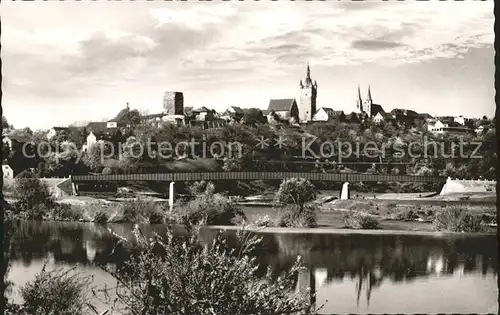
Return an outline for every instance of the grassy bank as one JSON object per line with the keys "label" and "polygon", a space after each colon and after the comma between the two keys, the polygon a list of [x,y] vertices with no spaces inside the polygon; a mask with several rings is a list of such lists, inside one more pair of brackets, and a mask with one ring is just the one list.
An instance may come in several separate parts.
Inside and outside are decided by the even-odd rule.
{"label": "grassy bank", "polygon": [[[87,197],[77,198],[58,201],[58,208],[48,209],[40,220],[49,221],[72,221],[93,222],[102,224],[127,222],[140,223],[181,223],[199,220],[208,220],[210,225],[237,225],[240,220],[236,218],[236,212],[249,223],[261,226],[279,226],[280,214],[282,209],[267,206],[261,207],[249,207],[241,206],[223,199],[209,203],[208,199],[176,204],[174,211],[170,211],[166,202],[157,201],[150,199],[126,199],[111,202]],[[435,222],[438,215],[458,208],[454,205],[444,205],[440,203],[428,204],[416,204],[409,202],[399,202],[392,200],[338,200],[319,206],[316,211],[316,221],[315,226],[322,228],[338,229],[353,228],[374,228],[384,230],[426,231],[447,230],[443,223],[436,226]],[[487,231],[494,232],[495,228],[487,226],[496,223],[496,210],[493,204],[477,204],[465,206],[464,210],[481,219],[480,221]],[[454,216],[448,213],[448,218],[440,218],[453,222],[451,228],[460,226]],[[358,226],[365,220],[375,219],[378,223],[371,223],[366,226]],[[24,215],[7,212],[19,219],[25,219]],[[228,203],[226,210],[217,203]],[[215,209],[220,207],[221,211]]]}

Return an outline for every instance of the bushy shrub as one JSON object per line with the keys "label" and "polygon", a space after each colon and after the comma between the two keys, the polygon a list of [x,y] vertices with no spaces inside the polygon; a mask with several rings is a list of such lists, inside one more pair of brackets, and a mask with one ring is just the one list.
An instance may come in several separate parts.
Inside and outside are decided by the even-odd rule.
{"label": "bushy shrub", "polygon": [[397,213],[395,218],[398,220],[410,221],[414,221],[418,219],[419,217],[417,213],[416,213],[411,209],[406,209],[402,211],[398,213]]}
{"label": "bushy shrub", "polygon": [[26,220],[31,220],[42,221],[47,214],[48,210],[46,206],[42,204],[38,204],[31,207],[23,211],[16,207],[16,211],[18,215],[19,214],[18,218]]}
{"label": "bushy shrub", "polygon": [[377,229],[380,227],[380,223],[377,218],[369,214],[358,212],[348,211],[343,217],[345,227],[349,228],[358,229]]}
{"label": "bushy shrub", "polygon": [[92,314],[89,307],[88,290],[91,282],[91,278],[82,276],[73,272],[74,269],[64,271],[61,269],[55,269],[47,272],[44,266],[41,272],[36,275],[34,280],[27,283],[21,289],[21,294],[24,302],[22,306],[24,314],[37,315],[45,315],[49,314],[60,315],[77,315]]}
{"label": "bushy shrub", "polygon": [[306,292],[293,292],[295,285],[295,275],[301,267],[298,260],[290,270],[275,279],[270,267],[262,279],[257,273],[258,265],[255,257],[250,256],[261,240],[244,233],[237,233],[240,244],[237,249],[229,248],[222,234],[218,234],[213,242],[202,246],[197,231],[191,231],[187,238],[178,239],[169,229],[164,237],[146,238],[136,227],[134,231],[137,252],[125,263],[125,267],[121,272],[108,271],[118,280],[116,304],[109,298],[104,300],[113,310],[123,314],[146,314],[151,315],[180,314],[304,314],[311,309]]}
{"label": "bushy shrub", "polygon": [[97,211],[96,211],[93,216],[93,222],[99,224],[104,224],[108,222],[109,218],[109,216],[106,210],[102,209],[101,209]]}
{"label": "bushy shrub", "polygon": [[54,200],[46,184],[40,181],[37,175],[30,171],[24,171],[19,177],[15,179],[15,184],[13,196],[17,201],[14,208],[19,212],[29,210],[36,206],[41,206],[48,209],[54,205]]}
{"label": "bushy shrub", "polygon": [[273,220],[267,215],[265,215],[260,217],[254,222],[254,226],[255,225],[259,227],[266,227],[273,226]]}
{"label": "bushy shrub", "polygon": [[480,232],[484,230],[484,225],[482,221],[482,215],[478,214],[474,214],[466,209],[455,207],[447,207],[438,212],[435,216],[434,223],[435,229],[439,231],[458,232]]}
{"label": "bushy shrub", "polygon": [[127,222],[132,222],[137,223],[141,222],[146,223],[163,223],[164,213],[163,207],[160,206],[153,201],[149,200],[138,199],[130,200],[123,202],[122,207],[123,212],[122,217],[122,221]]}
{"label": "bushy shrub", "polygon": [[205,192],[194,199],[174,209],[170,215],[173,220],[177,220],[179,224],[185,224],[228,225],[235,225],[239,224],[246,219],[241,207],[234,201],[227,197],[217,193],[214,193],[214,188],[212,184],[208,184]]}
{"label": "bushy shrub", "polygon": [[48,213],[47,219],[58,221],[78,221],[83,220],[83,210],[72,206],[67,204],[55,204]]}
{"label": "bushy shrub", "polygon": [[303,178],[291,178],[289,179],[283,180],[277,193],[276,192],[275,202],[279,204],[292,204],[297,206],[303,209],[306,203],[313,200],[316,196],[316,189],[314,185],[308,180]]}
{"label": "bushy shrub", "polygon": [[298,206],[293,205],[287,207],[284,209],[279,211],[278,217],[275,224],[279,227],[285,227],[310,228],[317,227],[317,212],[315,207],[311,206],[306,206],[302,209]]}

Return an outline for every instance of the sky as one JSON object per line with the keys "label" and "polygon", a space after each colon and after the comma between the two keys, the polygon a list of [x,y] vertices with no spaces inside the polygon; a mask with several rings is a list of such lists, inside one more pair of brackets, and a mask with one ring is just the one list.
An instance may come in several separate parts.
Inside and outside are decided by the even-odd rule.
{"label": "sky", "polygon": [[311,69],[311,77],[318,82],[317,107],[329,107],[350,112],[355,110],[358,83],[364,99],[369,84],[373,100],[387,111],[398,107],[436,115],[463,115],[469,117],[494,116],[494,29],[493,1],[476,2],[208,2],[3,2],[0,11],[2,22],[2,82],[4,115],[14,127],[46,128],[85,121],[100,121],[114,117],[127,103],[142,112],[157,113],[162,112],[162,98],[165,91],[183,91],[185,106],[205,106],[221,111],[230,106],[266,108],[272,98],[299,98],[299,79],[304,79],[308,62]]}

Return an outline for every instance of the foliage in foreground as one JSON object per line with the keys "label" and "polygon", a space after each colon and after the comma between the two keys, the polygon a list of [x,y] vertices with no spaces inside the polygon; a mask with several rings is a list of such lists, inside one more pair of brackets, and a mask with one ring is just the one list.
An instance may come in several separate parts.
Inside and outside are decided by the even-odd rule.
{"label": "foliage in foreground", "polygon": [[[257,276],[258,264],[255,257],[251,256],[261,239],[251,237],[245,232],[239,232],[238,237],[241,243],[239,249],[229,249],[223,236],[220,232],[211,244],[201,245],[198,236],[198,231],[191,231],[187,237],[182,239],[174,238],[172,231],[168,231],[166,237],[156,236],[147,240],[136,226],[134,243],[137,250],[125,264],[125,268],[116,272],[107,270],[118,280],[118,288],[103,290],[110,293],[105,301],[114,310],[129,314],[146,314],[150,315],[181,314],[302,314],[310,308],[305,292],[292,293],[295,286],[295,275],[301,267],[299,259],[294,265],[291,270],[275,279],[270,268],[262,279]],[[112,304],[114,291],[118,300]]]}
{"label": "foliage in foreground", "polygon": [[372,215],[360,212],[350,211],[343,215],[344,224],[346,228],[359,229],[377,229],[380,227],[380,223],[377,218]]}
{"label": "foliage in foreground", "polygon": [[83,315],[96,314],[90,304],[90,296],[88,291],[91,283],[91,278],[79,275],[78,273],[74,272],[74,268],[68,270],[56,269],[47,272],[44,266],[41,272],[36,275],[34,279],[23,286],[20,291],[24,302],[22,305],[16,307],[10,306],[10,311],[12,314],[41,315],[53,314],[54,315]]}
{"label": "foliage in foreground", "polygon": [[482,215],[472,213],[466,209],[455,207],[447,207],[438,212],[435,217],[434,222],[435,229],[439,231],[456,232],[480,232],[484,231],[484,227]]}

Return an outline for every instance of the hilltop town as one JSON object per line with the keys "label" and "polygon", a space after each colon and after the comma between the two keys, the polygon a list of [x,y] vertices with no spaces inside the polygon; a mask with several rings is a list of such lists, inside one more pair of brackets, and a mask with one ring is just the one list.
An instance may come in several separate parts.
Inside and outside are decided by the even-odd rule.
{"label": "hilltop town", "polygon": [[[92,160],[90,149],[102,140],[107,141],[118,148],[118,144],[129,144],[134,141],[167,140],[174,144],[189,138],[205,139],[209,142],[237,140],[246,146],[247,152],[238,159],[223,157],[225,169],[235,169],[246,170],[278,167],[285,170],[303,169],[311,171],[376,171],[381,173],[450,175],[465,178],[478,176],[494,178],[494,168],[489,141],[478,150],[486,153],[486,160],[470,161],[463,158],[454,159],[438,158],[436,151],[433,159],[390,156],[377,156],[371,159],[359,155],[340,162],[334,152],[328,152],[328,156],[313,159],[314,165],[297,165],[314,157],[301,155],[300,138],[306,135],[318,138],[316,146],[323,149],[322,141],[339,138],[350,143],[374,141],[382,146],[402,142],[420,141],[426,137],[440,141],[449,146],[454,139],[483,140],[494,134],[493,121],[486,118],[474,119],[457,116],[434,117],[427,113],[418,113],[410,109],[399,108],[388,111],[375,101],[369,86],[364,97],[358,85],[353,102],[354,110],[350,113],[317,104],[318,83],[312,78],[309,65],[307,65],[305,78],[299,81],[300,98],[270,99],[267,110],[229,106],[226,110],[219,112],[204,106],[197,108],[185,106],[183,91],[166,91],[163,96],[163,103],[156,113],[144,115],[128,104],[113,118],[106,121],[90,122],[83,126],[55,126],[49,130],[13,129],[3,116],[4,131],[2,136],[4,149],[3,162],[4,178],[13,178],[27,168],[37,169],[41,176],[67,176],[72,174],[149,172],[162,170],[163,163],[144,157],[134,160],[124,158],[117,148],[115,156],[110,156],[103,162]],[[277,141],[283,137],[288,139],[287,145],[258,150],[255,140],[259,137]],[[20,154],[22,145],[29,143],[39,146],[45,142],[45,155],[37,147],[31,159]],[[78,153],[62,154],[61,146],[72,142],[72,149],[85,153],[79,163],[67,164],[67,160],[74,160]],[[470,144],[465,152],[474,152],[474,147]],[[188,152],[188,157],[196,157],[195,152]],[[332,160],[337,160],[337,165],[331,165]],[[369,166],[360,166],[364,162]]]}

